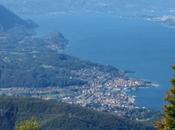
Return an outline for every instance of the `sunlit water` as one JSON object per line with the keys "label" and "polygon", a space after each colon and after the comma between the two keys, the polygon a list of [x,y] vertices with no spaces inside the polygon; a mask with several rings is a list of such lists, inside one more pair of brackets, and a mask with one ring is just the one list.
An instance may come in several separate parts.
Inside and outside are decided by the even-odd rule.
{"label": "sunlit water", "polygon": [[146,88],[135,91],[136,99],[136,104],[140,106],[144,106],[152,108],[158,110],[160,110],[163,103],[163,98],[166,92],[170,86],[169,82],[173,75],[171,70],[171,66],[175,61],[175,30],[170,28],[165,27],[157,23],[152,22],[139,19],[120,18],[119,16],[111,15],[92,15],[64,14],[59,15],[55,15],[49,16],[45,15],[41,16],[31,16],[40,26],[38,30],[39,34],[44,34],[51,31],[58,31],[62,32],[67,39],[71,42],[67,51],[69,54],[88,60],[104,64],[110,64],[118,68],[127,70],[131,70],[136,71],[135,77],[146,79],[159,83],[161,85],[157,88]]}

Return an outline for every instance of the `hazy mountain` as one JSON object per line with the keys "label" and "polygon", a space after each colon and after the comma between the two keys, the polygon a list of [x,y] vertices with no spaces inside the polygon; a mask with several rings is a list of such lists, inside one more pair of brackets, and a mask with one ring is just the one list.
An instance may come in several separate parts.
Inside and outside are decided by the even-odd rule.
{"label": "hazy mountain", "polygon": [[84,70],[93,70],[99,73],[108,74],[108,72],[111,78],[113,75],[120,76],[117,69],[113,67],[109,66],[101,65],[82,60],[78,58],[64,54],[62,52],[66,46],[68,42],[61,33],[52,33],[44,37],[37,37],[31,33],[31,29],[27,28],[30,24],[19,17],[4,7],[0,5],[0,15],[4,19],[0,19],[0,23],[2,30],[0,33],[0,67],[0,87],[12,87],[16,86],[25,87],[39,87],[60,86],[79,85],[83,85],[94,79],[98,78],[99,75],[95,74],[94,75],[89,73],[87,78],[83,73],[78,74],[77,71]]}
{"label": "hazy mountain", "polygon": [[157,13],[164,12],[168,13],[170,12],[174,12],[175,2],[174,0],[153,0],[155,1],[149,0],[100,0],[52,0],[50,3],[50,0],[4,0],[0,0],[0,4],[1,3],[18,12],[29,13],[50,12],[69,11],[82,11],[109,12],[115,12],[119,13],[120,12],[125,13],[125,12],[129,13],[129,12],[134,14],[137,13],[146,13],[144,14],[151,13]]}
{"label": "hazy mountain", "polygon": [[25,21],[27,20],[24,20],[16,15],[12,12],[6,8],[4,6],[0,5],[0,19],[1,17],[0,22],[0,30],[2,31],[6,31],[16,26],[23,26],[27,28],[32,28],[36,26],[31,20]]}

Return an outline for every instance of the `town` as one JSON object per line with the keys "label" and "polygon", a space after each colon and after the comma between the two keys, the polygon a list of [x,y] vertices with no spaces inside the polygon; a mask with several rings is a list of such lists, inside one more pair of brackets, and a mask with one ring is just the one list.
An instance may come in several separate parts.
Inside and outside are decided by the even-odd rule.
{"label": "town", "polygon": [[[119,115],[120,116],[131,116],[130,114],[128,115],[128,113],[133,113],[130,111],[144,111],[149,112],[149,110],[145,108],[140,108],[135,105],[135,96],[130,94],[129,95],[129,90],[134,88],[135,89],[141,87],[150,85],[150,87],[154,87],[154,84],[132,79],[128,79],[118,78],[114,80],[110,80],[104,84],[103,83],[97,80],[92,83],[87,84],[80,86],[57,87],[35,88],[16,87],[10,88],[0,88],[0,95],[16,96],[29,97],[38,98],[46,100],[55,100],[71,104],[76,104],[85,107],[100,111],[105,111],[115,113]],[[143,118],[145,119],[145,115]],[[142,116],[144,115],[139,115]]]}

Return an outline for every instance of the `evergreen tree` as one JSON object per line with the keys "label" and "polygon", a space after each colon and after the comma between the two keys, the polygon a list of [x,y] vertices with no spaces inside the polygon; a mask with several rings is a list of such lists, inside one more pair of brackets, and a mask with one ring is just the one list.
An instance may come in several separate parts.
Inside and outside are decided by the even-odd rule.
{"label": "evergreen tree", "polygon": [[39,130],[39,124],[36,120],[32,119],[33,120],[27,120],[22,122],[18,124],[15,130]]}
{"label": "evergreen tree", "polygon": [[[172,87],[165,98],[165,100],[167,103],[164,108],[163,118],[158,122],[156,124],[156,128],[159,130],[175,130],[175,75],[174,77],[171,82],[172,82]],[[173,68],[173,69],[175,73],[175,65]]]}

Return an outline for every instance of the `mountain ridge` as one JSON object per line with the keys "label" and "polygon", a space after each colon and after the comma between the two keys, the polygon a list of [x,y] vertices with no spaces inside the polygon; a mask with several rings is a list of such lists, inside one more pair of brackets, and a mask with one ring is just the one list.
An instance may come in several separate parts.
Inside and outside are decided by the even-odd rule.
{"label": "mountain ridge", "polygon": [[[142,12],[145,13],[155,13],[152,11],[156,11],[157,15],[161,10],[162,13],[162,8],[164,8],[164,11],[168,12],[167,8],[168,9],[173,9],[175,4],[175,2],[173,0],[169,0],[165,2],[164,0],[157,0],[153,1],[143,0],[135,0],[131,2],[132,1],[126,0],[121,0],[123,1],[117,0],[107,0],[109,1],[103,0],[88,0],[90,1],[84,0],[79,0],[75,1],[71,0],[58,0],[60,1],[55,0],[51,2],[48,0],[41,1],[27,0],[22,1],[20,0],[14,2],[9,0],[1,0],[3,4],[7,6],[15,11],[20,12],[30,13],[31,8],[34,13],[38,13],[45,12],[45,13],[50,12],[60,12],[64,11],[71,12],[77,11],[98,12],[124,12],[130,13],[128,12],[133,12],[133,14],[138,13],[138,14]],[[38,8],[38,4],[39,6],[41,8]]]}
{"label": "mountain ridge", "polygon": [[6,31],[16,26],[23,26],[27,28],[34,28],[38,26],[32,21],[30,20],[24,20],[5,7],[4,6],[0,4],[0,19],[1,17],[0,24],[0,31]]}

